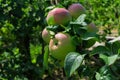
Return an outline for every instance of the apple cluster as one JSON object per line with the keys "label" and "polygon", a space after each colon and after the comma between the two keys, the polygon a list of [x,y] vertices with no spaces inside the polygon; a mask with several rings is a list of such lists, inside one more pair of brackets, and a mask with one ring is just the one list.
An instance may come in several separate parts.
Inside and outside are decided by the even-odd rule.
{"label": "apple cluster", "polygon": [[[59,60],[64,60],[65,56],[70,52],[72,52],[76,51],[76,46],[73,42],[73,40],[72,36],[68,33],[62,32],[58,32],[53,35],[55,36],[51,35],[51,31],[49,29],[48,31],[46,27],[42,32],[42,37],[44,41],[48,44],[49,44],[49,49],[50,55]],[[59,8],[57,7],[49,11],[47,17],[46,16],[46,21],[49,26],[58,25],[65,25],[70,23],[70,21],[74,19],[74,20],[76,19],[82,14],[86,13],[86,9],[79,3],[75,3],[71,4],[68,8],[69,9],[63,8]],[[97,30],[97,29],[94,23],[91,23],[87,25],[89,33],[90,31],[92,32]]]}

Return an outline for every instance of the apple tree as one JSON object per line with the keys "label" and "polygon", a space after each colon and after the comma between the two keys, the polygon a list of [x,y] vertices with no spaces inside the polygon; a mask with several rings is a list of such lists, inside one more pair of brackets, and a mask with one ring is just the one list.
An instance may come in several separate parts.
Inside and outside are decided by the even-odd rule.
{"label": "apple tree", "polygon": [[[69,79],[71,78],[76,79],[71,76],[75,76],[80,78],[79,79],[83,78],[87,78],[89,80],[94,80],[92,79],[99,80],[117,80],[119,79],[118,74],[119,76],[119,72],[116,72],[117,70],[119,71],[119,69],[117,65],[119,64],[119,58],[120,42],[120,38],[118,37],[112,40],[108,40],[108,38],[106,38],[103,40],[99,34],[99,30],[96,26],[91,19],[90,20],[88,15],[87,17],[87,12],[86,12],[84,7],[79,3],[74,3],[70,5],[67,8],[58,4],[59,5],[54,6],[48,13],[47,16],[47,20],[49,20],[49,22],[47,21],[48,26],[46,26],[46,29],[50,32],[49,34],[51,35],[50,40],[50,42],[46,44],[48,49],[48,52],[44,54],[44,67],[47,66],[46,70],[47,68],[49,71],[48,62],[49,58],[53,60],[53,63],[51,64],[55,64],[56,61],[58,63],[56,64],[62,67],[65,74],[65,76]],[[70,18],[64,20],[65,17],[70,13],[72,18],[67,24],[61,23],[57,23],[57,19],[59,21],[64,21],[69,19]],[[69,11],[69,13],[64,12],[64,10],[62,11],[60,10],[59,12],[59,7],[63,9],[65,9]],[[103,42],[103,44],[101,45],[94,46],[94,45],[96,42],[100,42],[99,43]],[[69,34],[72,41],[69,41],[69,37],[68,37],[64,34]],[[76,10],[78,11],[79,14],[76,14]],[[53,24],[49,24],[50,21]],[[113,49],[114,46],[117,49]],[[48,16],[52,16],[50,17],[48,19]],[[65,16],[60,16],[60,15],[64,15]],[[71,8],[71,6],[73,7],[75,8]],[[47,57],[45,56],[47,53]],[[115,68],[116,70],[113,69]],[[74,12],[75,10],[75,14]],[[72,47],[71,45],[72,43]],[[62,66],[61,64],[62,62]]]}
{"label": "apple tree", "polygon": [[[106,35],[111,34],[113,28],[117,28],[117,29],[120,34],[120,29],[118,28],[120,21],[119,13],[120,15],[119,6],[120,8],[119,0],[114,1],[112,0],[0,0],[0,80],[62,80],[66,79],[71,80],[77,80],[81,79],[92,80],[120,80],[119,62],[120,56],[119,58],[120,48],[120,36],[115,36],[111,38],[106,37]],[[102,26],[103,34],[99,34],[99,26]],[[96,42],[103,43],[96,46]]]}

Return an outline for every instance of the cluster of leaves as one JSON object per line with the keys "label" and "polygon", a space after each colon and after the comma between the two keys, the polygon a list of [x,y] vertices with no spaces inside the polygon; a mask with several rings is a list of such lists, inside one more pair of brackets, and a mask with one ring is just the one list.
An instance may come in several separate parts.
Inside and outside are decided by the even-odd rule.
{"label": "cluster of leaves", "polygon": [[[87,21],[89,21],[93,20],[96,24],[110,25],[111,30],[113,26],[119,26],[119,22],[120,17],[118,16],[120,13],[118,9],[119,9],[119,1],[100,0],[94,1],[96,0],[62,0],[64,1],[56,0],[0,0],[0,79],[7,80],[5,79],[12,80],[16,80],[20,79],[25,80],[39,80],[43,78],[45,73],[48,77],[57,78],[53,76],[53,72],[54,74],[56,69],[60,68],[57,63],[58,62],[54,63],[52,62],[56,62],[51,59],[47,61],[45,60],[48,56],[47,54],[43,55],[44,53],[48,53],[48,49],[47,46],[45,47],[44,43],[41,37],[41,32],[44,28],[46,26],[45,19],[46,13],[48,9],[49,9],[51,5],[54,6],[54,4],[59,4],[67,8],[68,6],[74,2],[81,2],[86,8],[88,10]],[[119,76],[119,57],[120,49],[119,51],[120,45],[119,38],[114,40],[108,41],[105,42],[105,46],[99,46],[95,48],[91,51],[88,50],[89,44],[89,42],[97,41],[98,39],[97,34],[92,33],[88,33],[84,34],[84,30],[86,33],[86,29],[83,27],[85,15],[83,15],[76,21],[78,22],[72,22],[70,27],[75,29],[66,28],[66,31],[71,32],[70,34],[73,35],[74,33],[75,40],[75,44],[83,44],[77,48],[77,52],[71,53],[67,55],[65,63],[65,71],[68,77],[72,76],[74,74],[78,73],[79,77],[89,77],[89,79],[94,80],[92,79],[103,80],[111,80],[120,79]],[[55,30],[59,26],[55,26],[54,29]],[[75,39],[78,35],[80,38]],[[60,75],[62,76],[58,76],[58,79],[59,78],[64,75]],[[109,30],[106,27],[105,30]],[[49,71],[44,71],[47,69]],[[80,28],[77,26],[81,26]],[[88,44],[86,47],[86,43]],[[54,2],[57,1],[56,3]],[[114,12],[116,13],[111,13]]]}
{"label": "cluster of leaves", "polygon": [[[42,60],[42,45],[44,45],[40,43],[42,43],[41,32],[45,25],[44,21],[45,7],[48,6],[49,6],[50,2],[49,1],[33,0],[9,0],[11,1],[5,0],[0,0],[0,79],[16,79],[18,80],[19,78],[22,79],[33,79],[31,78],[37,79],[41,78],[41,70],[43,70],[39,67],[42,67],[42,61],[39,60]],[[37,57],[40,58],[41,58],[41,59],[37,59]],[[46,5],[41,5],[44,3]],[[35,63],[32,63],[33,62]]]}
{"label": "cluster of leaves", "polygon": [[93,0],[87,1],[88,0],[83,0],[83,4],[84,4],[88,11],[88,15],[90,15],[90,20],[91,18],[94,22],[95,21],[96,24],[100,26],[104,26],[102,27],[103,29],[105,34],[111,34],[112,33],[111,30],[115,28],[117,28],[119,33],[120,30],[119,29],[120,24],[119,25],[120,21],[120,16],[119,18],[120,13],[119,9],[120,5],[119,3],[120,1],[116,1],[102,0],[96,0],[98,1]]}
{"label": "cluster of leaves", "polygon": [[[81,15],[74,21],[72,21],[68,24],[70,25],[63,26],[59,25],[55,26],[48,26],[47,28],[55,32],[55,31],[57,32],[61,30],[58,28],[63,28],[65,32],[67,32],[73,36],[74,36],[75,39],[74,42],[77,46],[77,50],[76,52],[72,52],[68,53],[68,54],[65,59],[64,68],[66,75],[68,78],[72,76],[73,74],[78,75],[80,76],[78,77],[88,77],[88,79],[93,80],[93,79],[100,80],[119,80],[119,72],[115,72],[119,70],[118,66],[115,65],[119,65],[119,52],[120,46],[119,37],[114,40],[109,41],[108,42],[106,38],[104,41],[105,45],[103,46],[98,46],[94,48],[91,50],[87,49],[89,48],[97,41],[99,42],[103,40],[99,37],[101,36],[95,33],[97,32],[87,32],[87,28],[86,27],[87,23],[89,23],[91,19],[86,18],[86,15],[84,14]],[[114,46],[116,49],[113,50]],[[117,70],[113,70],[113,68],[115,69]],[[114,67],[110,67],[113,66],[114,64]],[[114,74],[115,73],[117,74]]]}
{"label": "cluster of leaves", "polygon": [[[64,67],[67,75],[69,77],[71,77],[73,73],[76,74],[77,74],[81,77],[86,77],[91,80],[95,79],[98,80],[118,80],[120,79],[119,74],[119,59],[120,43],[120,39],[119,37],[109,41],[106,38],[104,43],[104,41],[102,41],[104,44],[104,46],[98,46],[94,48],[90,51],[83,46],[85,48],[80,52],[74,52],[70,53],[66,56],[65,63]],[[114,4],[113,6],[113,2],[110,1],[110,3],[108,0],[103,2],[91,0],[92,1],[86,1],[85,5],[86,4],[89,4],[85,6],[92,9],[89,9],[88,14],[89,15],[87,19],[88,19],[87,21],[93,20],[96,23],[103,25],[103,26],[105,30],[105,37],[107,34],[111,34],[111,31],[114,27],[118,29],[119,23],[119,19],[116,14],[119,14],[118,10],[117,12],[116,12],[118,5],[117,5],[119,1],[114,2]],[[90,43],[94,41],[88,40],[94,37],[94,40],[97,41],[98,41],[99,38],[94,35],[96,34],[87,36],[86,35],[88,33],[84,33],[86,39],[84,39]],[[112,11],[116,13],[111,14]],[[113,7],[114,5],[114,9],[112,9],[110,8]],[[103,6],[101,6],[97,5],[99,4]],[[76,71],[78,72],[74,73],[76,69]],[[83,39],[85,38],[82,35]],[[102,22],[99,21],[101,20]],[[106,26],[107,24],[107,28]],[[102,40],[101,38],[100,40]],[[95,3],[92,3],[93,2]],[[88,6],[89,5],[91,6]],[[94,7],[95,6],[97,7]],[[106,14],[108,15],[105,15]],[[95,39],[96,38],[98,39]],[[87,46],[87,43],[86,44]]]}
{"label": "cluster of leaves", "polygon": [[119,75],[120,75],[119,71],[119,67],[120,61],[119,63],[120,57],[120,37],[118,37],[114,39],[109,41],[105,42],[105,45],[101,45],[96,47],[89,51],[84,51],[84,54],[83,54],[76,52],[72,52],[67,55],[66,58],[64,67],[67,75],[69,78],[74,72],[74,75],[76,70],[76,72],[81,78],[83,77],[87,77],[91,80],[95,79],[96,80],[118,80],[120,79]]}

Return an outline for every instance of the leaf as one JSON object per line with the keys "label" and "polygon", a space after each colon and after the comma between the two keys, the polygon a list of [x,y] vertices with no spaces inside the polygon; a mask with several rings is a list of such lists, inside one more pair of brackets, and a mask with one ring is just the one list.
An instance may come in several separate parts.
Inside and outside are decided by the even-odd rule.
{"label": "leaf", "polygon": [[88,25],[86,24],[88,23],[84,22],[85,20],[86,14],[83,14],[81,15],[77,18],[75,22],[70,22],[70,24],[78,24],[84,26]]}
{"label": "leaf", "polygon": [[100,72],[96,72],[95,78],[97,79],[95,80],[119,80],[115,78],[117,77],[115,76],[114,73],[113,74],[110,67],[105,65],[106,66],[102,66],[99,71]]}
{"label": "leaf", "polygon": [[86,14],[82,14],[77,18],[76,22],[84,22],[85,20]]}
{"label": "leaf", "polygon": [[95,80],[100,80],[101,76],[100,73],[96,72],[95,78],[97,79]]}
{"label": "leaf", "polygon": [[108,65],[110,65],[114,64],[118,57],[118,55],[113,55],[109,57],[108,58]]}
{"label": "leaf", "polygon": [[38,56],[40,51],[41,51],[42,47],[40,45],[36,45],[30,44],[30,52],[32,63],[36,63],[37,57]]}
{"label": "leaf", "polygon": [[111,53],[109,49],[107,47],[103,46],[96,46],[98,47],[94,48],[90,54],[91,56],[97,54],[110,54]]}
{"label": "leaf", "polygon": [[82,40],[88,40],[92,39],[97,40],[97,38],[95,37],[84,37],[86,38],[82,38]]}
{"label": "leaf", "polygon": [[118,51],[118,54],[120,54],[120,48]]}
{"label": "leaf", "polygon": [[120,41],[120,37],[118,37],[114,39],[109,41],[110,44],[111,42],[111,44],[117,41]]}
{"label": "leaf", "polygon": [[70,22],[70,24],[78,24],[84,26],[88,25],[87,24],[86,22]]}
{"label": "leaf", "polygon": [[107,66],[108,64],[108,66],[114,64],[118,57],[117,53],[116,55],[109,56],[103,55],[105,54],[100,54],[100,58],[103,59]]}
{"label": "leaf", "polygon": [[117,54],[119,49],[120,49],[120,41],[117,41],[112,44],[111,45],[111,49],[113,53],[113,54]]}
{"label": "leaf", "polygon": [[96,37],[97,39],[97,34],[90,32],[86,32],[86,34],[85,32],[83,36],[82,34],[82,38],[85,39],[91,37]]}
{"label": "leaf", "polygon": [[43,50],[45,50],[43,63],[43,67],[44,69],[48,69],[48,60],[49,50],[48,45],[44,47],[46,48]]}
{"label": "leaf", "polygon": [[90,37],[83,39],[82,43],[83,47],[84,48],[90,48],[91,47],[96,43],[97,39],[98,38],[93,37]]}
{"label": "leaf", "polygon": [[108,56],[104,55],[105,54],[100,54],[99,57],[104,60],[105,63],[108,64]]}
{"label": "leaf", "polygon": [[66,56],[65,60],[64,67],[67,77],[70,77],[81,64],[84,58],[84,56],[79,54],[80,53],[75,52],[71,52]]}
{"label": "leaf", "polygon": [[114,39],[109,41],[108,44],[113,54],[117,54],[119,49],[120,49],[120,37],[118,37]]}
{"label": "leaf", "polygon": [[56,7],[54,6],[50,6],[46,8],[45,11],[54,9]]}

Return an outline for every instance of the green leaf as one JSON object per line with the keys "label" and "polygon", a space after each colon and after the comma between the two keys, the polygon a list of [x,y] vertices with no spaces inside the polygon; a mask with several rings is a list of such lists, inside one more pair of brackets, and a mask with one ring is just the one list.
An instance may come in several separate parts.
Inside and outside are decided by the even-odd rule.
{"label": "green leaf", "polygon": [[107,47],[103,46],[96,46],[98,47],[94,48],[90,54],[91,56],[97,54],[110,54],[111,53],[109,49]]}
{"label": "green leaf", "polygon": [[119,49],[120,49],[120,41],[118,41],[114,42],[112,45],[111,43],[111,47],[113,54],[117,54]]}
{"label": "green leaf", "polygon": [[110,48],[112,53],[115,54],[117,54],[119,49],[120,49],[120,37],[118,37],[114,39],[109,41],[108,43],[109,47]]}
{"label": "green leaf", "polygon": [[104,60],[105,63],[108,64],[108,56],[104,55],[105,54],[100,54],[99,57]]}
{"label": "green leaf", "polygon": [[75,52],[71,52],[66,56],[65,60],[64,67],[67,77],[70,77],[81,64],[84,58],[84,56],[79,54],[80,53]]}
{"label": "green leaf", "polygon": [[89,48],[94,45],[96,41],[99,41],[96,34],[94,33],[85,33],[82,35],[83,45],[84,48]]}
{"label": "green leaf", "polygon": [[105,65],[106,66],[102,66],[99,70],[99,72],[96,72],[95,78],[97,79],[95,80],[119,80],[117,79],[116,78],[116,77],[113,72],[112,70],[111,72],[111,68],[109,66]]}
{"label": "green leaf", "polygon": [[56,7],[54,6],[50,6],[46,8],[45,11],[54,9]]}
{"label": "green leaf", "polygon": [[86,17],[86,14],[84,14],[80,15],[77,19],[76,22],[84,22]]}
{"label": "green leaf", "polygon": [[82,38],[85,39],[91,37],[96,37],[97,39],[97,34],[96,34],[93,32],[94,33],[90,32],[86,32],[86,34],[85,32],[83,36],[82,34]]}
{"label": "green leaf", "polygon": [[79,16],[75,21],[76,22],[70,22],[70,24],[78,24],[84,26],[88,25],[86,24],[88,23],[84,22],[86,17],[86,14],[83,14]]}
{"label": "green leaf", "polygon": [[108,65],[113,65],[111,64],[115,63],[116,59],[117,61],[118,55],[113,55],[109,57],[108,58]]}
{"label": "green leaf", "polygon": [[120,48],[118,51],[118,54],[120,54]]}
{"label": "green leaf", "polygon": [[100,80],[101,76],[100,73],[96,72],[95,78],[97,79],[95,80]]}
{"label": "green leaf", "polygon": [[97,39],[94,37],[89,37],[87,38],[82,41],[83,45],[83,48],[90,48],[91,47],[96,43]]}
{"label": "green leaf", "polygon": [[45,50],[43,63],[43,67],[45,70],[48,69],[48,60],[49,50],[48,45],[44,47],[46,48],[43,50]]}
{"label": "green leaf", "polygon": [[100,54],[100,58],[103,59],[107,66],[108,64],[108,66],[114,64],[118,57],[118,55],[107,56],[103,54]]}
{"label": "green leaf", "polygon": [[30,44],[30,52],[32,63],[36,63],[37,56],[39,55],[42,48],[41,45],[36,45]]}

